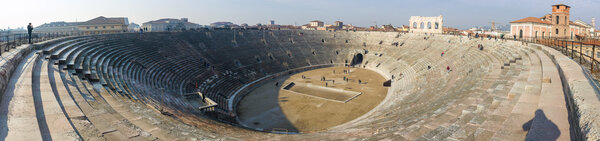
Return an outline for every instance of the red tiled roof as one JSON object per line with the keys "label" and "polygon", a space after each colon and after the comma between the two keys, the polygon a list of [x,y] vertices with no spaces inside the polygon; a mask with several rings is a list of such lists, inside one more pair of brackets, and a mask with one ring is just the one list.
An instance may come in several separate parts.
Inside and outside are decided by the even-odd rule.
{"label": "red tiled roof", "polygon": [[[512,23],[526,23],[531,22],[535,23],[548,24],[553,24],[549,21],[543,21],[539,18],[533,17],[529,17],[521,19],[515,21],[509,22]],[[583,27],[586,27],[582,25],[572,21],[569,21],[569,24],[572,25]]]}
{"label": "red tiled roof", "polygon": [[509,22],[512,23],[524,23],[531,22],[538,23],[547,24],[551,24],[551,22],[549,21],[543,21],[539,18],[533,17],[528,17],[526,18],[520,19],[515,21]]}
{"label": "red tiled roof", "polygon": [[444,27],[442,28],[444,32],[455,31],[460,31],[458,29],[454,28],[446,27]]}

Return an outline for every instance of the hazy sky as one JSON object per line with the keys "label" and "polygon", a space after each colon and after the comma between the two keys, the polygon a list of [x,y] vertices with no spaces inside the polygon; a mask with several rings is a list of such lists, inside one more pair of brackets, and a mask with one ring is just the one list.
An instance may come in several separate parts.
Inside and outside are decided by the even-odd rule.
{"label": "hazy sky", "polygon": [[294,24],[301,25],[315,19],[324,21],[329,24],[337,20],[343,21],[347,24],[351,24],[359,26],[368,26],[376,24],[408,25],[409,16],[435,16],[443,14],[445,26],[465,28],[488,25],[491,20],[504,24],[525,17],[539,17],[551,12],[551,4],[563,3],[571,6],[571,21],[579,19],[588,22],[594,17],[598,18],[597,22],[600,22],[600,0],[459,0],[312,0],[0,0],[0,28],[13,28],[25,26],[28,22],[32,22],[35,26],[52,21],[85,21],[99,16],[114,17],[128,17],[130,22],[141,23],[162,18],[179,18],[186,17],[192,22],[205,25],[218,21],[230,21],[237,24],[246,23],[253,25],[257,23],[268,23],[272,18],[278,24]]}

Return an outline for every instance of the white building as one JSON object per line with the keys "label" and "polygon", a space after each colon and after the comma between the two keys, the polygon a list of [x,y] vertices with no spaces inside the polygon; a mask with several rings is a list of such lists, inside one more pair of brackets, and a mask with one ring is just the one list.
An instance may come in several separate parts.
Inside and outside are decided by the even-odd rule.
{"label": "white building", "polygon": [[334,23],[335,29],[340,30],[341,28],[342,30],[344,25],[342,21],[335,21]]}
{"label": "white building", "polygon": [[310,21],[309,24],[306,24],[301,27],[301,29],[306,30],[325,30],[325,26],[324,22],[317,20],[313,20],[315,21]]}
{"label": "white building", "polygon": [[324,22],[316,20],[315,21],[311,21],[310,24],[310,26],[317,27],[324,27]]}
{"label": "white building", "polygon": [[99,34],[111,34],[127,32],[127,28],[129,23],[128,18],[124,17],[105,17],[101,16],[84,22],[79,23],[77,27],[78,27],[79,32],[84,35]]}
{"label": "white building", "polygon": [[187,18],[177,19],[173,19],[167,18],[165,19],[161,19],[144,23],[142,24],[141,28],[147,29],[148,32],[155,32],[174,31],[189,30],[201,28],[202,26],[198,24],[189,22]]}
{"label": "white building", "polygon": [[140,26],[137,24],[132,22],[132,23],[129,24],[127,28],[128,30],[128,32],[139,32]]}
{"label": "white building", "polygon": [[441,14],[440,16],[434,17],[413,16],[411,16],[409,20],[410,28],[410,32],[417,33],[443,33],[443,17]]}
{"label": "white building", "polygon": [[78,34],[79,31],[77,26],[78,26],[79,23],[75,22],[69,22],[60,21],[56,22],[46,23],[34,28],[33,32],[36,33],[47,35],[71,35]]}

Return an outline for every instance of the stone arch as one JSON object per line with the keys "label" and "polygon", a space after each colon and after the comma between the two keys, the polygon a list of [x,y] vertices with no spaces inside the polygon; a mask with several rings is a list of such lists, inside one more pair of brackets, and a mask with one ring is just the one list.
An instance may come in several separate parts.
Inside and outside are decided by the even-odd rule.
{"label": "stone arch", "polygon": [[351,62],[353,63],[350,65],[358,65],[362,63],[364,59],[364,57],[362,53],[358,53],[355,55],[354,56]]}
{"label": "stone arch", "polygon": [[431,22],[428,22],[427,25],[427,29],[432,29],[432,25]]}
{"label": "stone arch", "polygon": [[417,33],[442,33],[443,31],[441,30],[443,26],[443,17],[441,16],[430,17],[416,16],[411,16],[409,21],[409,25],[411,26],[410,32]]}

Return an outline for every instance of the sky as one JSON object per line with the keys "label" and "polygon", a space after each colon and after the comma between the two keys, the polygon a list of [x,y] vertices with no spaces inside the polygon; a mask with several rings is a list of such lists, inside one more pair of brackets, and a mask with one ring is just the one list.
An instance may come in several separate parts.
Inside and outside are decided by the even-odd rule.
{"label": "sky", "polygon": [[295,25],[302,25],[314,20],[320,20],[330,24],[337,20],[342,21],[346,24],[365,27],[374,25],[391,24],[395,26],[408,25],[409,16],[444,16],[444,26],[466,29],[472,27],[489,26],[489,22],[493,21],[501,25],[505,25],[512,21],[527,17],[540,17],[551,12],[551,5],[561,3],[571,6],[571,21],[579,19],[589,23],[592,17],[597,17],[596,23],[600,22],[600,0],[0,0],[0,29],[23,27],[30,22],[35,26],[55,21],[79,22],[88,20],[99,16],[112,17],[127,17],[129,21],[140,24],[149,21],[164,18],[188,18],[190,22],[206,25],[219,21],[228,21],[238,24],[246,23],[252,25],[259,23],[267,24],[270,20],[275,20],[276,24]]}

